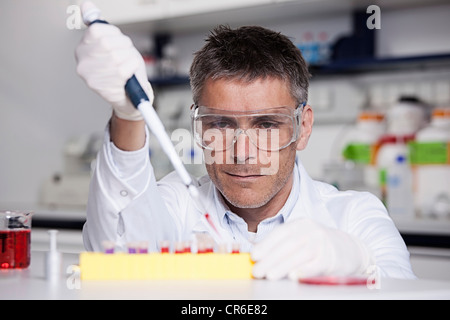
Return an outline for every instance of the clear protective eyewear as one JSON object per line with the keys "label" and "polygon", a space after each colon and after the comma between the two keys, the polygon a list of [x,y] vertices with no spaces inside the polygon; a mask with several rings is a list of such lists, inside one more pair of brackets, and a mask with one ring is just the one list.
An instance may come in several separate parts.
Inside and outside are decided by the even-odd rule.
{"label": "clear protective eyewear", "polygon": [[306,103],[302,103],[294,109],[291,107],[281,107],[252,111],[231,111],[214,109],[202,106],[192,105],[191,108],[192,127],[194,138],[198,145],[203,148],[216,151],[225,151],[232,147],[237,141],[240,134],[245,134],[249,139],[259,150],[268,151],[278,151],[287,147],[298,138],[300,132],[301,120],[301,114]]}

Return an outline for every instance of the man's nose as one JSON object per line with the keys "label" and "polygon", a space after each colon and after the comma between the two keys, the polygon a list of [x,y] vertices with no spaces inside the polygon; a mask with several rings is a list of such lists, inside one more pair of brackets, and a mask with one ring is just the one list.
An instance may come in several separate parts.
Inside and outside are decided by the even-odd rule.
{"label": "man's nose", "polygon": [[257,151],[256,146],[252,143],[247,135],[243,130],[239,129],[235,134],[234,141],[234,157],[237,164],[244,164],[248,163],[252,159],[256,159]]}

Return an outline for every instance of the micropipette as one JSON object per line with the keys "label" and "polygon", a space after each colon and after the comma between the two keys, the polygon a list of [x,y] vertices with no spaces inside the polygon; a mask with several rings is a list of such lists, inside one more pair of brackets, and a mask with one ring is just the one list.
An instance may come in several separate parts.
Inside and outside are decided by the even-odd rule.
{"label": "micropipette", "polygon": [[[132,103],[141,113],[147,126],[156,138],[183,182],[186,186],[191,196],[200,206],[203,213],[202,220],[209,230],[212,236],[217,243],[223,242],[224,238],[219,231],[214,225],[211,219],[199,200],[199,192],[192,179],[175,150],[171,141],[165,130],[164,126],[153,107],[147,95],[139,83],[134,74],[125,84],[125,90]],[[85,24],[89,26],[95,23],[100,23],[109,24],[105,20],[101,19],[101,12],[92,2],[87,1],[81,4],[82,17]]]}

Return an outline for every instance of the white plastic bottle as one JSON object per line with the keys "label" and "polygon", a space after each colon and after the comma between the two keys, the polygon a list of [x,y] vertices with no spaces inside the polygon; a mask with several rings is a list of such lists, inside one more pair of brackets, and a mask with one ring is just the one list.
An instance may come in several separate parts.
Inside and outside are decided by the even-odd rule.
{"label": "white plastic bottle", "polygon": [[414,210],[412,186],[412,176],[410,167],[406,157],[400,154],[396,159],[395,163],[388,167],[387,176],[387,195],[386,199],[388,212],[394,220],[407,219],[414,219]]}
{"label": "white plastic bottle", "polygon": [[356,125],[346,135],[343,139],[343,146],[342,155],[345,160],[353,161],[355,163],[363,166],[364,174],[364,183],[369,191],[376,193],[378,185],[378,178],[377,171],[375,166],[374,151],[375,146],[379,139],[385,132],[386,128],[383,114],[375,111],[364,111],[359,114]]}
{"label": "white plastic bottle", "polygon": [[[402,156],[409,160],[408,142],[415,138],[415,134],[423,127],[426,122],[426,113],[425,106],[419,102],[415,97],[401,97],[397,103],[389,109],[386,115],[387,121],[387,131],[385,135],[380,138],[376,158],[376,163],[378,171],[379,182],[379,186],[381,194],[381,199],[387,207],[387,178],[389,174],[390,167],[396,164],[398,156]],[[408,161],[405,162],[410,166]]]}
{"label": "white plastic bottle", "polygon": [[440,108],[434,110],[431,123],[425,128],[419,131],[416,136],[416,141],[410,144],[411,161],[414,167],[415,189],[415,204],[421,217],[446,218],[450,218],[450,108]]}
{"label": "white plastic bottle", "polygon": [[387,132],[392,135],[399,136],[403,136],[414,135],[419,130],[425,126],[427,122],[427,117],[426,106],[417,99],[418,98],[405,96],[406,97],[400,97],[399,101],[389,109],[386,115],[387,121]]}

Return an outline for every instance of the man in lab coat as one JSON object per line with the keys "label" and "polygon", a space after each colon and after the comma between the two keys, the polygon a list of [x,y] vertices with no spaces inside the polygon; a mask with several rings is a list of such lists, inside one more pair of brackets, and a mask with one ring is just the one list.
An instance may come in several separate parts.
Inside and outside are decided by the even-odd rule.
{"label": "man in lab coat", "polygon": [[[190,71],[190,78],[194,104],[191,108],[195,141],[203,148],[208,175],[198,179],[201,198],[215,225],[229,242],[240,242],[241,250],[250,252],[255,264],[252,274],[257,278],[279,279],[285,277],[293,279],[320,275],[344,276],[364,274],[370,268],[385,277],[414,278],[406,246],[381,202],[374,196],[366,192],[340,191],[327,184],[311,180],[295,153],[306,148],[313,124],[313,110],[307,103],[309,72],[300,52],[286,36],[260,27],[243,27],[236,29],[220,26],[211,33],[202,49],[196,53]],[[147,79],[142,58],[128,38],[112,25],[95,24],[88,28],[76,51],[77,71],[91,89],[99,94],[112,106],[113,114],[106,130],[104,144],[98,155],[97,166],[91,183],[86,224],[82,232],[87,250],[102,251],[101,241],[110,240],[125,249],[127,242],[148,241],[151,250],[157,250],[160,240],[181,241],[209,230],[201,218],[203,213],[175,172],[156,182],[148,154],[149,135],[141,115],[132,105],[124,91],[124,84],[134,73],[152,101],[153,91]]]}

